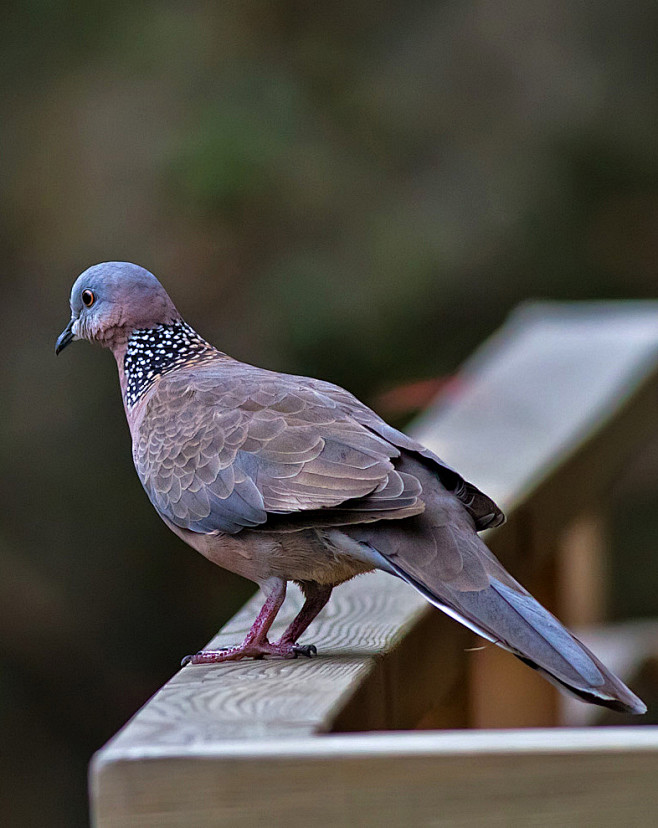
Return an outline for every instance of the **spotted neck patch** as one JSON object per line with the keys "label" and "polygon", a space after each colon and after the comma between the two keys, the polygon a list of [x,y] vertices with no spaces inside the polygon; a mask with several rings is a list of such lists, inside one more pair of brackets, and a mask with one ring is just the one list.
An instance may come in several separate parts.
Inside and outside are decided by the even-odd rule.
{"label": "spotted neck patch", "polygon": [[134,330],[128,341],[124,361],[124,368],[126,380],[125,400],[128,407],[132,408],[154,382],[161,376],[182,365],[210,357],[219,352],[183,321],[177,321],[171,324],[163,324],[153,328]]}

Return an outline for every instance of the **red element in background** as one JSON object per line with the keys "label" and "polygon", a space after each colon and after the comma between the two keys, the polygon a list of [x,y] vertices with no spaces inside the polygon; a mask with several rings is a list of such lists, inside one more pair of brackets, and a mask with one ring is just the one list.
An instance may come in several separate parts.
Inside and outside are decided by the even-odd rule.
{"label": "red element in background", "polygon": [[459,392],[463,383],[458,377],[449,375],[421,380],[402,384],[379,394],[375,397],[374,404],[375,409],[383,416],[399,417],[419,411],[429,406],[437,396],[454,396]]}

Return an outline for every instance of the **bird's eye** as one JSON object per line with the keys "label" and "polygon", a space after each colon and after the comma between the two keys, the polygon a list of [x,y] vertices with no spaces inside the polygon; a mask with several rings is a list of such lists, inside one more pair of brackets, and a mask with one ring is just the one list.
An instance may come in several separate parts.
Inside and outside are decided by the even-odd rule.
{"label": "bird's eye", "polygon": [[82,291],[81,297],[83,304],[87,307],[91,307],[95,301],[95,297],[93,291],[86,289]]}

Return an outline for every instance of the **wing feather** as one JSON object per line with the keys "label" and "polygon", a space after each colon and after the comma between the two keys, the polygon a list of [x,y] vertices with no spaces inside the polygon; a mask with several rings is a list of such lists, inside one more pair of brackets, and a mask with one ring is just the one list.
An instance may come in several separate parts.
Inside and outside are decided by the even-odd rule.
{"label": "wing feather", "polygon": [[144,403],[144,410],[133,445],[136,469],[151,500],[161,514],[180,527],[199,532],[233,532],[271,522],[273,517],[309,512],[309,521],[299,521],[299,528],[313,521],[313,525],[351,523],[360,515],[366,521],[405,516],[422,512],[421,485],[412,475],[400,475],[394,468],[401,449],[362,424],[325,395],[300,385],[297,378],[280,375],[276,382],[264,380],[270,373],[222,359],[223,364],[198,366],[195,370],[180,370],[162,378]]}

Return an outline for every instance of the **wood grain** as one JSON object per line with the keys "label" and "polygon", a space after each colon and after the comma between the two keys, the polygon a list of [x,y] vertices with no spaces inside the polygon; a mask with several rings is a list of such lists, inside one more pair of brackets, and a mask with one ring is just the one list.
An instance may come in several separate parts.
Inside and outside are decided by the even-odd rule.
{"label": "wood grain", "polygon": [[423,734],[359,734],[284,741],[268,740],[225,744],[222,751],[185,748],[178,752],[159,748],[145,755],[108,754],[97,759],[93,775],[98,825],[155,828],[230,826],[342,826],[529,826],[653,826],[658,808],[658,735],[655,728],[620,728],[603,730],[474,732]]}
{"label": "wood grain", "polygon": [[[116,737],[115,745],[128,747],[170,744],[214,743],[222,739],[301,735],[327,730],[347,696],[375,671],[384,654],[394,648],[426,609],[425,601],[399,581],[381,573],[374,573],[349,582],[338,589],[329,605],[305,635],[304,640],[318,642],[319,655],[312,659],[248,661],[205,666],[195,665],[184,668],[155,695]],[[212,648],[226,646],[241,640],[251,624],[263,597],[258,594],[235,616],[209,644]],[[301,605],[301,594],[293,587],[272,633],[282,632]],[[370,717],[374,728],[388,727],[384,702],[378,714]]]}

